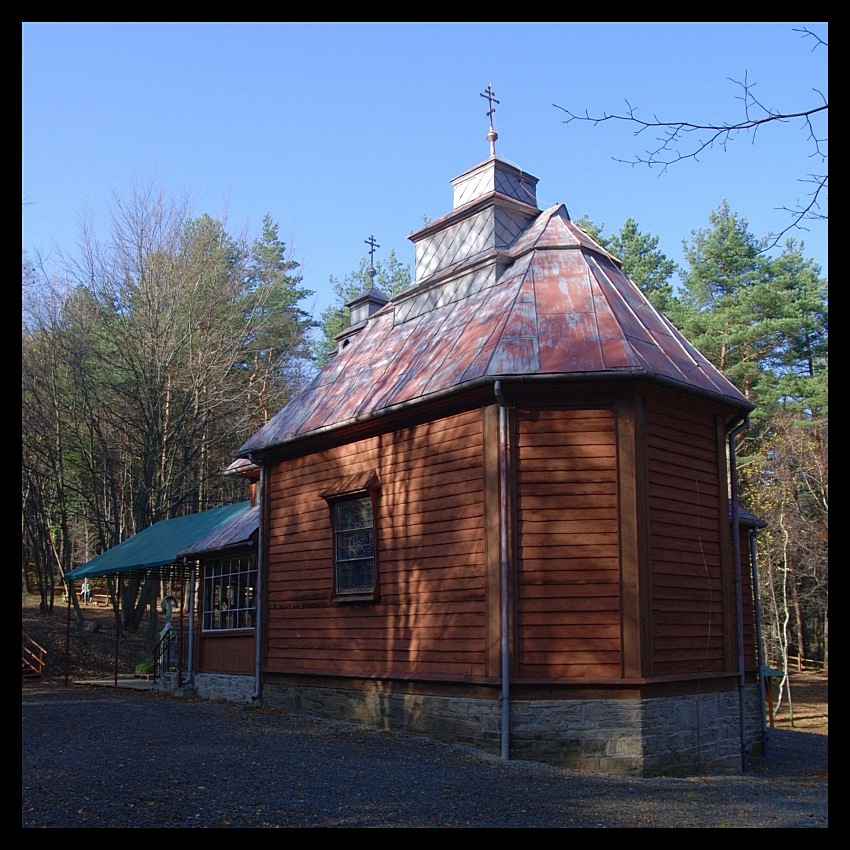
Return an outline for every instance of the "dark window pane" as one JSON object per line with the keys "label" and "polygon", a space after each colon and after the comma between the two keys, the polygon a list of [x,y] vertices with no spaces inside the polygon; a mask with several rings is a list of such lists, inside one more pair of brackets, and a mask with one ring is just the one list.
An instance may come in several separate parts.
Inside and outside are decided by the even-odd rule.
{"label": "dark window pane", "polygon": [[335,523],[335,562],[338,593],[346,593],[371,591],[375,584],[374,539],[372,505],[370,497],[336,502],[334,513]]}
{"label": "dark window pane", "polygon": [[339,565],[339,592],[367,590],[371,590],[374,584],[374,561],[370,559],[362,559],[343,563]]}
{"label": "dark window pane", "polygon": [[342,502],[337,504],[337,531],[343,531],[347,530],[372,527],[372,511],[371,500],[367,498]]}
{"label": "dark window pane", "polygon": [[339,561],[367,558],[372,558],[374,554],[372,530],[365,530],[344,532],[338,535],[337,540],[338,544],[337,555]]}

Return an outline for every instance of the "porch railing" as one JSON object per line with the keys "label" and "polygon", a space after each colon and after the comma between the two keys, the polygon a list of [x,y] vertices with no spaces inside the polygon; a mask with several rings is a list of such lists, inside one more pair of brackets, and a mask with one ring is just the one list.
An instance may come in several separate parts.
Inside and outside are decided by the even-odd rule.
{"label": "porch railing", "polygon": [[45,673],[47,650],[39,644],[22,629],[22,671],[30,671],[42,678],[46,678]]}
{"label": "porch railing", "polygon": [[177,671],[179,644],[179,633],[174,629],[166,629],[163,633],[156,647],[154,676],[157,678],[162,674]]}

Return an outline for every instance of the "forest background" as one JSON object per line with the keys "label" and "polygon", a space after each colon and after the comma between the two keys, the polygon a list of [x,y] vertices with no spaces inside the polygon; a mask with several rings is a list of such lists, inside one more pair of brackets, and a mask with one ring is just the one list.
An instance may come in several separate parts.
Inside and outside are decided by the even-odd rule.
{"label": "forest background", "polygon": [[[336,350],[334,336],[348,325],[348,301],[373,284],[390,297],[411,285],[410,269],[391,252],[384,261],[364,252],[359,267],[330,282],[336,300],[315,317],[305,308],[312,296],[272,217],[266,214],[259,232],[249,238],[229,231],[221,220],[193,209],[190,200],[151,183],[110,199],[106,231],[81,224],[77,247],[63,256],[60,273],[24,252],[22,264],[22,591],[38,595],[41,613],[51,614],[64,573],[156,522],[245,499],[242,483],[223,473],[238,446],[299,392]],[[828,670],[828,283],[798,237],[809,220],[821,218],[826,196],[826,141],[812,129],[827,103],[781,111],[764,109],[742,84],[748,119],[711,126],[651,123],[659,144],[632,164],[670,167],[737,133],[750,134],[767,122],[808,126],[815,172],[806,178],[811,193],[788,208],[789,226],[782,233],[756,234],[726,202],[707,212],[709,225],[685,238],[682,266],[659,251],[657,238],[630,218],[613,234],[584,216],[577,222],[621,261],[624,270],[647,297],[756,406],[736,448],[741,505],[766,523],[756,540],[767,658],[785,667],[811,661]],[[134,632],[161,589],[149,581],[122,587],[123,628]],[[593,116],[566,113],[569,121],[633,123],[638,133],[650,127],[631,112]],[[75,617],[81,627],[86,615],[74,598]]]}

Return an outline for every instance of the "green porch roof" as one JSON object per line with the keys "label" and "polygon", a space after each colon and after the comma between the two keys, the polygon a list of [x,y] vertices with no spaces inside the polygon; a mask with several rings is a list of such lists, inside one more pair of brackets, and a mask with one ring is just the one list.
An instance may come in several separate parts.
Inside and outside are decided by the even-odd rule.
{"label": "green porch roof", "polygon": [[64,579],[69,580],[97,577],[154,568],[176,563],[178,554],[225,523],[250,509],[250,501],[224,506],[195,514],[157,522],[82,565],[67,572]]}

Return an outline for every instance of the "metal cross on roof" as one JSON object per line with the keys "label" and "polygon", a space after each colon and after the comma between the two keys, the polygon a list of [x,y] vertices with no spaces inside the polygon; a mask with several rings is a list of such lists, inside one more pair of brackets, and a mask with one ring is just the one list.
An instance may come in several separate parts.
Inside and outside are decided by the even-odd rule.
{"label": "metal cross on roof", "polygon": [[501,102],[493,96],[494,94],[492,88],[492,84],[488,84],[486,91],[479,94],[488,100],[489,108],[487,113],[491,131],[493,128],[492,117],[495,111],[493,104],[497,104]]}
{"label": "metal cross on roof", "polygon": [[495,142],[498,136],[493,127],[493,115],[495,111],[494,105],[501,102],[493,96],[492,84],[488,84],[487,89],[479,95],[488,100],[489,109],[487,113],[489,121],[489,130],[486,137],[490,143],[490,150],[491,156],[495,156]]}
{"label": "metal cross on roof", "polygon": [[374,264],[374,258],[375,248],[381,247],[375,240],[373,235],[366,240],[364,240],[365,244],[370,245],[370,266]]}
{"label": "metal cross on roof", "polygon": [[376,273],[374,266],[374,257],[375,249],[381,247],[375,240],[373,235],[370,235],[369,239],[363,241],[370,246],[370,264],[367,273],[370,278],[370,289],[373,284]]}

